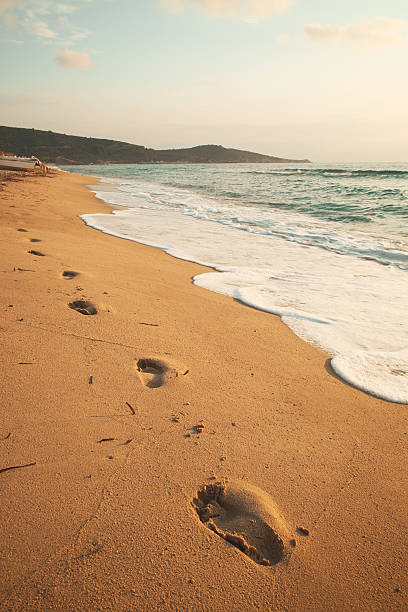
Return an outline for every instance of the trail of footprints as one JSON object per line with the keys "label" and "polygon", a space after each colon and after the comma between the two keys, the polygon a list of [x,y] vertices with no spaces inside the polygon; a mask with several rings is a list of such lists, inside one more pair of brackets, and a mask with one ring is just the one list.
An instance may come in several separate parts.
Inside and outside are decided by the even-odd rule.
{"label": "trail of footprints", "polygon": [[[245,482],[233,481],[203,485],[192,500],[192,505],[202,524],[212,532],[236,548],[257,564],[270,567],[290,557],[291,550],[296,546],[296,540],[290,537],[290,530],[273,500],[267,493],[256,487]],[[159,388],[179,376],[178,370],[160,359],[154,358],[141,358],[136,361],[136,371],[142,385],[152,389]],[[68,303],[69,308],[83,315],[98,315],[98,307],[89,300],[81,299]],[[66,280],[71,280],[79,276],[78,272],[71,270],[64,270],[60,276]],[[29,249],[28,253],[37,256],[44,256],[44,253]],[[296,531],[302,535],[309,534],[307,530],[299,528]],[[40,238],[31,238],[30,243],[41,242]],[[18,232],[29,231],[19,227]]]}
{"label": "trail of footprints", "polygon": [[[69,308],[76,311],[81,314],[86,315],[95,315],[99,312],[97,308],[91,301],[83,299],[78,300],[74,300],[68,304]],[[67,280],[71,280],[79,275],[79,273],[75,271],[71,270],[65,270],[61,273],[61,277]],[[45,254],[37,250],[31,249],[27,252],[32,255],[41,257],[45,256]],[[30,243],[37,243],[42,241],[38,238],[30,238]],[[17,231],[26,233],[29,231],[24,228],[18,228]]]}

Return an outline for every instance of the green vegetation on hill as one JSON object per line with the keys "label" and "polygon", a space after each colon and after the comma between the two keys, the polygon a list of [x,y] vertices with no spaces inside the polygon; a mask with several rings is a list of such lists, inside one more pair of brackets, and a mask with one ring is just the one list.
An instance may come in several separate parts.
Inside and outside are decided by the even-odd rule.
{"label": "green vegetation on hill", "polygon": [[59,165],[86,164],[101,164],[164,163],[254,163],[307,162],[310,160],[293,160],[264,155],[251,152],[225,148],[219,145],[205,145],[182,149],[158,150],[151,149],[141,146],[113,140],[81,137],[40,130],[0,126],[0,151],[9,152],[17,155],[28,156],[35,156],[45,163],[55,163]]}

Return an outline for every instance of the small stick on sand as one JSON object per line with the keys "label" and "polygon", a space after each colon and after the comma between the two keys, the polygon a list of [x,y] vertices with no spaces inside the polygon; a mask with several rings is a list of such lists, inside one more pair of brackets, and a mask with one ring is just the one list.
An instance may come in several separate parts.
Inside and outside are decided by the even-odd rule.
{"label": "small stick on sand", "polygon": [[27,464],[21,465],[12,466],[0,469],[0,473],[2,473],[11,470],[28,467],[36,465],[36,462],[32,462]]}
{"label": "small stick on sand", "polygon": [[131,403],[126,402],[125,404],[128,406],[131,411],[134,416],[136,413],[134,409],[130,404]]}
{"label": "small stick on sand", "polygon": [[159,326],[159,324],[156,324],[144,322],[139,322],[140,325],[151,326]]}
{"label": "small stick on sand", "polygon": [[120,444],[117,445],[119,446],[123,446],[127,445],[133,441],[133,439],[129,439],[124,442]]}

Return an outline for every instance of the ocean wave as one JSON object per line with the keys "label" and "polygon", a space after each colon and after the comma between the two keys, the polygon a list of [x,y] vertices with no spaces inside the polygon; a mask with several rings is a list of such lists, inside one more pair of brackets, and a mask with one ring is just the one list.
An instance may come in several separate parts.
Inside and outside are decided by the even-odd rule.
{"label": "ocean wave", "polygon": [[345,257],[341,254],[304,245],[273,235],[238,231],[238,227],[205,219],[193,218],[174,208],[135,207],[106,214],[83,215],[83,220],[89,225],[113,235],[158,247],[177,257],[213,267],[218,272],[208,272],[194,277],[194,284],[227,295],[258,309],[278,315],[293,332],[303,339],[319,347],[333,357],[332,364],[338,375],[362,390],[390,401],[408,403],[408,325],[406,317],[406,271],[377,265],[373,258]]}
{"label": "ocean wave", "polygon": [[333,357],[332,366],[339,376],[359,388],[384,399],[408,404],[408,323],[406,317],[408,258],[408,164],[368,165],[336,164],[325,168],[320,164],[306,168],[240,164],[236,166],[126,166],[81,168],[82,173],[100,175],[110,188],[101,197],[110,203],[121,206],[110,215],[85,215],[84,222],[114,235],[163,248],[171,255],[211,266],[219,272],[200,275],[193,280],[197,285],[229,295],[252,306],[278,315],[299,337],[320,347]]}
{"label": "ocean wave", "polygon": [[[136,181],[131,183],[118,182],[119,191],[102,195],[112,204],[123,206],[127,200],[127,207],[157,210],[178,210],[183,215],[201,221],[212,222],[252,234],[263,235],[282,239],[306,247],[316,247],[325,251],[375,261],[384,265],[408,270],[408,242],[403,240],[397,241],[385,236],[371,234],[361,228],[372,226],[375,230],[375,215],[370,209],[337,202],[330,205],[332,209],[323,203],[310,206],[302,204],[296,207],[287,203],[277,204],[269,206],[248,206],[239,201],[232,204],[230,200],[211,197],[200,193],[178,189],[169,186]],[[340,217],[343,223],[337,223]]]}
{"label": "ocean wave", "polygon": [[344,168],[305,168],[295,168],[278,170],[250,170],[245,173],[248,174],[256,175],[289,176],[307,175],[327,177],[335,176],[354,177],[370,177],[379,178],[383,177],[388,178],[408,178],[408,171],[404,170],[372,169],[365,169],[355,170]]}

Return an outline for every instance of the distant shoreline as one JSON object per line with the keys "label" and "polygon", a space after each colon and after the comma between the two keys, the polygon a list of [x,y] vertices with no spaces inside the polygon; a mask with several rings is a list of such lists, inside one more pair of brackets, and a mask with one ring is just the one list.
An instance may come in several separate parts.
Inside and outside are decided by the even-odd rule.
{"label": "distant shoreline", "polygon": [[289,163],[294,164],[298,163],[299,164],[303,163],[312,164],[313,162],[309,160],[291,160],[283,160],[271,162],[269,161],[254,162],[250,161],[245,162],[233,161],[158,161],[128,162],[121,162],[107,161],[101,162],[79,163],[67,163],[55,162],[62,166],[87,165],[189,165],[216,164],[220,165],[225,164],[245,164],[245,165],[257,163],[258,164],[282,164]]}
{"label": "distant shoreline", "polygon": [[119,141],[70,135],[49,131],[4,126],[0,126],[0,151],[28,157],[35,156],[45,163],[53,163],[61,165],[118,164],[151,164],[176,163],[180,164],[225,163],[312,163],[307,159],[290,159],[211,144],[201,145],[186,148],[157,150],[140,145]]}

